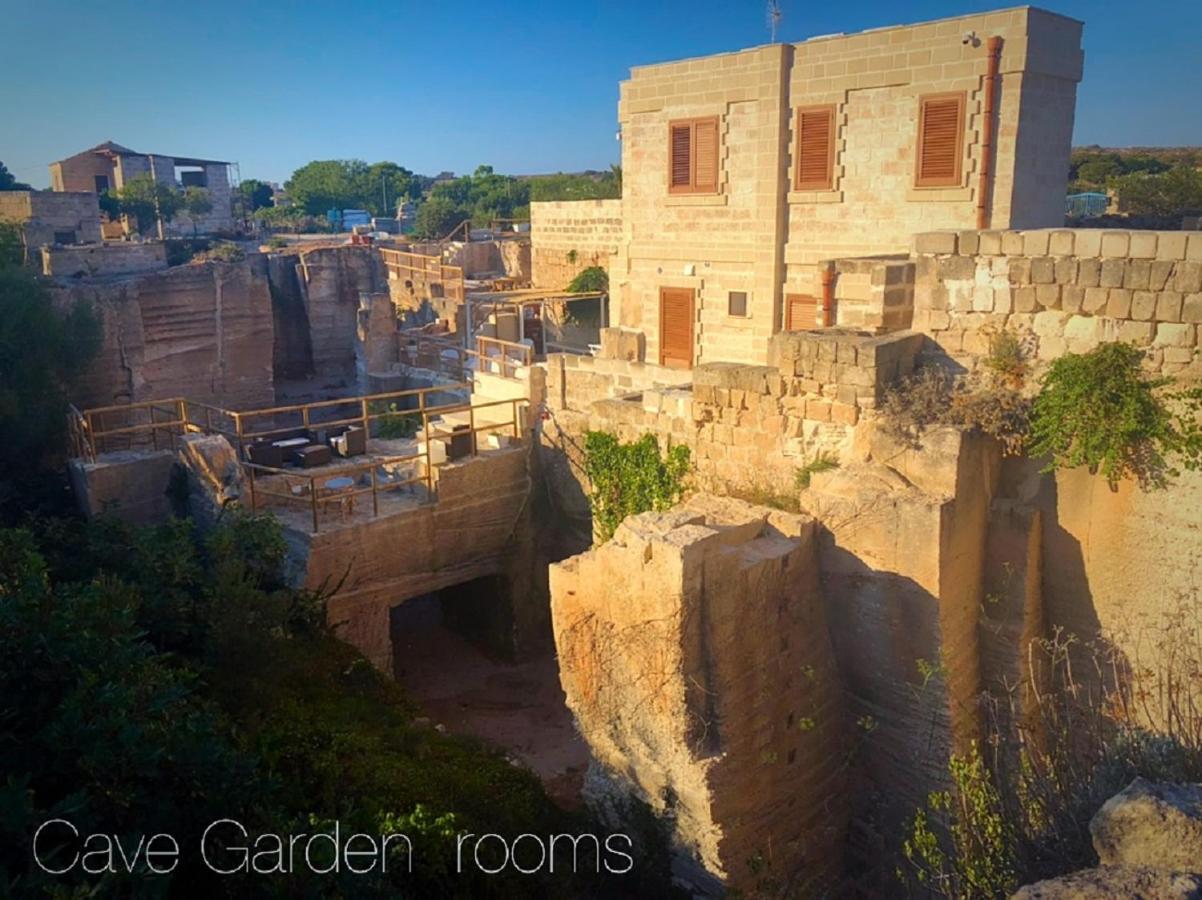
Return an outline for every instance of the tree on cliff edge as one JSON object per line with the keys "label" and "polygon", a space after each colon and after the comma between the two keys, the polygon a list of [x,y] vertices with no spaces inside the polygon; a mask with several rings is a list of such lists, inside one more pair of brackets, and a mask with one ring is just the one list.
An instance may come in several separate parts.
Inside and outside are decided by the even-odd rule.
{"label": "tree on cliff edge", "polygon": [[0,162],[0,191],[32,190],[31,185],[19,182],[6,167],[3,162]]}

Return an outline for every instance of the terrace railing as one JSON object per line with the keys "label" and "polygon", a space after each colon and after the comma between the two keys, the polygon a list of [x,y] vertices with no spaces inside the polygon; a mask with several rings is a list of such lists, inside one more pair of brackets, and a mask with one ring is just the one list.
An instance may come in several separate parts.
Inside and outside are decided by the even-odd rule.
{"label": "terrace railing", "polygon": [[440,257],[380,247],[379,251],[391,277],[412,283],[414,288],[421,287],[432,296],[440,291],[442,297],[461,303],[465,301],[464,273],[462,267],[444,264]]}
{"label": "terrace railing", "polygon": [[[103,453],[125,450],[174,449],[180,434],[197,433],[222,435],[234,445],[249,483],[250,507],[255,511],[271,506],[271,501],[307,508],[315,533],[331,510],[352,514],[358,497],[371,494],[371,516],[379,515],[380,495],[423,483],[428,497],[435,494],[435,469],[443,462],[431,460],[431,440],[468,438],[470,457],[480,453],[480,434],[509,433],[516,439],[521,435],[526,398],[505,399],[484,403],[448,401],[448,393],[468,385],[461,382],[450,385],[327,400],[248,411],[232,411],[180,397],[79,411],[72,405],[68,412],[68,427],[73,457],[93,462]],[[419,439],[412,453],[381,455],[311,471],[270,467],[248,461],[246,446],[304,430],[328,429],[358,425],[384,439],[395,436]],[[329,481],[350,478],[350,484],[332,490]]]}
{"label": "terrace railing", "polygon": [[481,371],[490,371],[495,365],[501,374],[507,377],[516,377],[516,373],[519,368],[532,366],[534,359],[534,349],[530,344],[512,342],[492,337],[478,336],[476,353],[479,358]]}
{"label": "terrace railing", "polygon": [[[253,512],[269,508],[272,501],[307,510],[315,534],[335,511],[343,521],[356,515],[357,498],[371,496],[371,518],[380,515],[380,496],[421,484],[429,497],[435,497],[435,470],[442,464],[431,460],[431,440],[468,435],[468,456],[476,457],[480,450],[479,435],[500,432],[519,437],[522,429],[522,410],[529,403],[524,397],[479,404],[453,404],[424,408],[407,415],[420,415],[420,426],[415,421],[416,435],[421,437],[413,453],[385,456],[312,472],[243,463],[249,482],[250,505]],[[506,408],[509,414],[504,419],[480,411]],[[464,415],[468,419],[457,429],[446,417]],[[330,488],[331,481],[349,479],[351,483]]]}

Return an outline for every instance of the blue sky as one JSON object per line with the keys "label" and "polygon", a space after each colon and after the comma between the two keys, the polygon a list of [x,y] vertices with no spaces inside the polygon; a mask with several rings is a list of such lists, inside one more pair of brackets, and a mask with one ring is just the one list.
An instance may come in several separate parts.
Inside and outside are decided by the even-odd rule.
{"label": "blue sky", "polygon": [[[0,22],[8,37],[0,90],[0,157],[18,177],[40,187],[48,184],[47,163],[109,139],[142,151],[238,160],[241,176],[283,181],[296,167],[314,158],[390,159],[419,172],[467,171],[484,162],[503,172],[528,173],[604,168],[619,158],[615,138],[617,85],[631,66],[764,44],[768,36],[763,0],[669,0],[438,2],[215,2],[154,4],[124,0],[77,4],[0,0]],[[1202,2],[1196,0],[1061,1],[1047,7],[1085,21],[1086,71],[1079,90],[1075,144],[1202,145]],[[837,4],[783,0],[782,40],[944,17],[1013,4],[922,0]]]}

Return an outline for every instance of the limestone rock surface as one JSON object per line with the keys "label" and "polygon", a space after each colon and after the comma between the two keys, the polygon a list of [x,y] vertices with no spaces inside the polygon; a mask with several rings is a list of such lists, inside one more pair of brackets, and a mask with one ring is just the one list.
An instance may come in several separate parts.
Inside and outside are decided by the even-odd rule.
{"label": "limestone rock surface", "polygon": [[1090,822],[1094,847],[1103,866],[1149,866],[1160,870],[1202,873],[1202,784],[1182,785],[1150,782],[1138,776],[1127,788],[1107,801]]}

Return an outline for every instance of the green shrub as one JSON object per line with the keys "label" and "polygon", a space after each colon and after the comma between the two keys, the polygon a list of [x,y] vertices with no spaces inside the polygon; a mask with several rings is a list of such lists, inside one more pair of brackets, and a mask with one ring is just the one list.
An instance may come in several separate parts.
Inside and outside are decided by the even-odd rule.
{"label": "green shrub", "polygon": [[1084,466],[1103,475],[1112,486],[1131,476],[1145,486],[1162,486],[1179,471],[1169,463],[1176,456],[1187,468],[1196,469],[1202,461],[1202,437],[1199,433],[1197,413],[1202,392],[1197,389],[1166,395],[1162,391],[1172,380],[1148,376],[1140,367],[1145,352],[1125,343],[1107,343],[1085,354],[1068,354],[1054,360],[1044,377],[1031,411],[1029,451],[1034,455],[1050,457],[1046,470]]}
{"label": "green shrub", "polygon": [[998,440],[1008,455],[1020,454],[1025,446],[1028,429],[1029,402],[1009,380],[954,377],[951,373],[933,366],[922,368],[887,391],[882,401],[881,412],[886,432],[900,442],[913,447],[919,446],[921,436],[929,427],[943,426],[978,430]]}
{"label": "green shrub", "polygon": [[591,266],[579,271],[566,288],[569,293],[601,292],[608,291],[609,286],[607,270],[599,266]]}
{"label": "green shrub", "polygon": [[901,849],[912,870],[899,873],[903,881],[917,880],[922,894],[954,898],[1008,896],[1019,885],[1067,874],[1097,864],[1088,823],[1103,803],[1139,776],[1155,781],[1188,782],[1202,781],[1202,671],[1197,662],[1202,642],[1202,606],[1196,593],[1179,597],[1160,617],[1142,619],[1133,634],[1104,634],[1090,644],[1057,630],[1051,638],[1030,644],[1028,672],[1017,685],[1000,678],[982,697],[984,739],[965,756],[953,756],[949,764],[950,790],[933,793],[915,815]]}
{"label": "green shrub", "polygon": [[839,462],[835,456],[825,453],[819,453],[805,465],[797,469],[795,476],[796,487],[800,490],[806,490],[810,485],[812,475],[818,473],[839,468]]}
{"label": "green shrub", "polygon": [[387,403],[387,412],[375,421],[375,436],[384,439],[406,439],[414,437],[421,428],[422,419],[420,413],[410,412],[400,412],[395,402]]}
{"label": "green shrub", "polygon": [[591,484],[589,498],[597,541],[603,542],[611,538],[621,522],[629,516],[648,511],[668,509],[683,497],[685,481],[690,470],[690,452],[684,445],[672,446],[662,458],[654,435],[647,434],[632,443],[622,443],[611,432],[589,431],[585,435],[584,462],[585,472]]}
{"label": "green shrub", "polygon": [[[0,855],[0,894],[28,896],[279,896],[280,879],[213,875],[194,852],[181,854],[181,865],[171,876],[48,876],[33,863],[29,843],[38,824],[56,816],[69,819],[85,834],[173,834],[182,847],[196,847],[207,823],[232,817],[253,833],[311,834],[337,820],[344,835],[401,831],[414,840],[413,871],[397,862],[387,874],[311,876],[303,868],[288,876],[288,894],[300,897],[490,896],[667,896],[666,842],[633,846],[637,869],[627,876],[513,875],[454,871],[456,832],[541,835],[613,832],[583,812],[565,814],[553,805],[534,774],[478,741],[446,735],[414,721],[416,708],[399,686],[326,630],[324,598],[283,586],[283,531],[273,518],[229,512],[207,537],[185,520],[147,529],[112,521],[39,520],[33,528],[0,530]],[[73,852],[63,844],[55,861]]]}
{"label": "green shrub", "polygon": [[1018,336],[1011,331],[1002,331],[990,337],[990,352],[981,362],[998,377],[1015,386],[1021,384],[1027,373],[1028,369],[1026,349]]}

